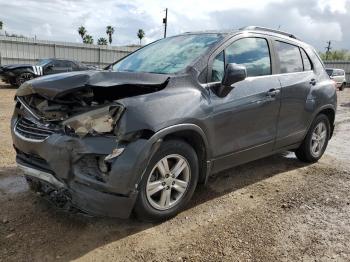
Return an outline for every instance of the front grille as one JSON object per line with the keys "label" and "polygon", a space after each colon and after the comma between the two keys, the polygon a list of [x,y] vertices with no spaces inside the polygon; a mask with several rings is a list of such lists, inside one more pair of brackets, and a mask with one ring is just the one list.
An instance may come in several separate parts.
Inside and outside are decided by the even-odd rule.
{"label": "front grille", "polygon": [[47,126],[42,124],[38,124],[28,119],[24,118],[20,118],[17,122],[15,126],[15,130],[16,134],[27,140],[36,141],[40,142],[44,140],[54,133],[55,133],[55,130],[51,129]]}

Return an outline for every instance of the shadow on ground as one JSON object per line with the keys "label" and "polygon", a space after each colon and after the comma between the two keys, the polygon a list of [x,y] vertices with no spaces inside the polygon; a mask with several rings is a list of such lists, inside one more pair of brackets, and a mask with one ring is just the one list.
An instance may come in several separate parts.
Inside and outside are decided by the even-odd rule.
{"label": "shadow on ground", "polygon": [[[0,206],[8,222],[0,224],[0,234],[6,238],[0,238],[0,257],[16,260],[42,260],[59,258],[60,260],[67,261],[78,258],[99,247],[156,226],[158,224],[142,223],[133,218],[128,220],[86,217],[81,215],[68,214],[57,210],[28,190],[23,182],[24,178],[16,174],[16,167],[0,169]],[[248,186],[273,176],[306,166],[295,158],[293,154],[286,153],[269,157],[219,173],[210,177],[208,185],[199,187],[189,205],[189,209],[218,197]],[[34,254],[21,253],[21,249],[32,250]],[[15,193],[11,188],[22,185]],[[50,248],[54,244],[55,249]]]}

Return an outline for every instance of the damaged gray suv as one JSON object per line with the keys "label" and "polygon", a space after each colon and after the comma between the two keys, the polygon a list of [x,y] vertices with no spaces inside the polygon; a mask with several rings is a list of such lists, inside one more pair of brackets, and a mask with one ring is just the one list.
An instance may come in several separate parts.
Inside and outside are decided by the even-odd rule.
{"label": "damaged gray suv", "polygon": [[43,77],[26,82],[18,89],[12,123],[12,135],[18,167],[22,169],[31,188],[63,209],[80,211],[88,214],[127,218],[132,213],[144,220],[161,220],[174,216],[184,208],[191,198],[197,185],[206,183],[209,175],[253,160],[287,150],[295,151],[297,157],[302,161],[315,162],[322,156],[333,133],[336,107],[336,90],[315,50],[290,34],[260,27],[248,27],[236,31],[187,33],[157,41],[140,49],[101,71],[72,72]]}

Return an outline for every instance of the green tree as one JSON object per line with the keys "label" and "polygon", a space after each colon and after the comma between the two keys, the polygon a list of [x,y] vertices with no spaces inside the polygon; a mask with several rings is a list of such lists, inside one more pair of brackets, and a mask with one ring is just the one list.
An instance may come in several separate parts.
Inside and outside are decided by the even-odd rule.
{"label": "green tree", "polygon": [[107,39],[103,37],[101,37],[97,40],[97,44],[100,45],[107,45]]}
{"label": "green tree", "polygon": [[93,40],[94,41],[92,36],[87,34],[86,34],[83,39],[83,42],[86,44],[93,44]]}
{"label": "green tree", "polygon": [[3,28],[3,21],[0,21],[0,30],[4,29]]}
{"label": "green tree", "polygon": [[349,51],[345,50],[336,50],[327,52],[323,53],[320,53],[320,56],[323,61],[340,60],[348,60],[350,59],[350,55]]}
{"label": "green tree", "polygon": [[141,42],[145,35],[145,33],[143,29],[139,29],[137,34],[137,38],[138,37],[140,41],[140,46],[141,44]]}
{"label": "green tree", "polygon": [[78,32],[81,37],[84,43],[84,38],[87,32],[84,26],[81,26],[78,28]]}
{"label": "green tree", "polygon": [[112,41],[112,36],[114,33],[114,28],[111,26],[107,26],[106,29],[106,34],[107,34],[109,38],[109,42],[111,45]]}

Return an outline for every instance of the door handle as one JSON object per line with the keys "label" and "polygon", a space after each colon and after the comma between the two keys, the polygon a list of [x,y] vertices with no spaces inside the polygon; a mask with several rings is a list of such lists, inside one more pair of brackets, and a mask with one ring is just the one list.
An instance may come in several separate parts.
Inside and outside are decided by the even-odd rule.
{"label": "door handle", "polygon": [[271,89],[265,94],[269,97],[274,97],[278,94],[280,93],[280,89]]}
{"label": "door handle", "polygon": [[310,84],[314,86],[315,84],[316,86],[316,79],[311,79],[310,82]]}

